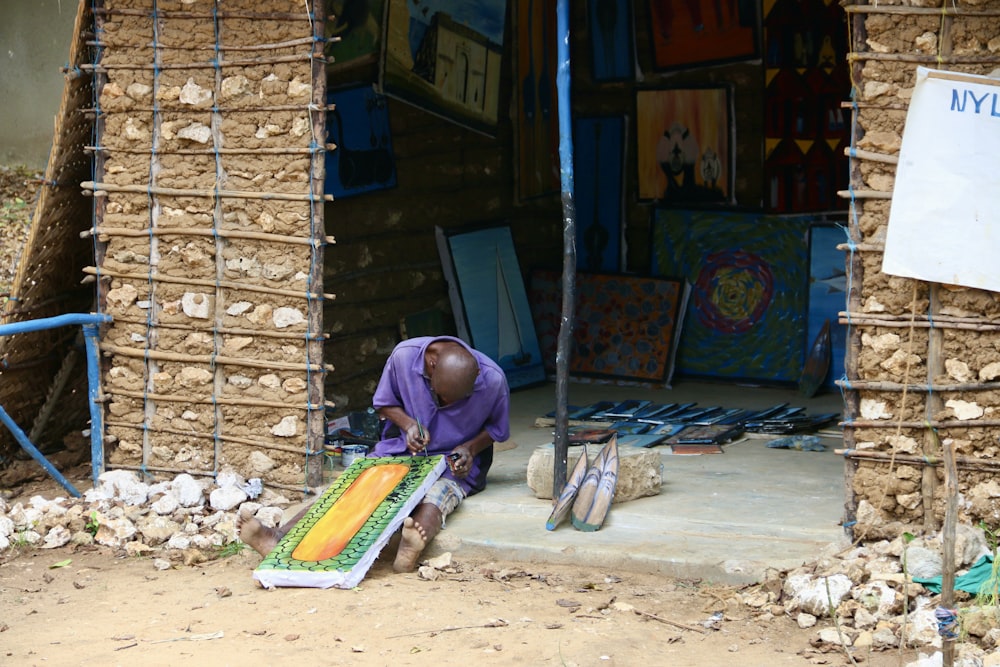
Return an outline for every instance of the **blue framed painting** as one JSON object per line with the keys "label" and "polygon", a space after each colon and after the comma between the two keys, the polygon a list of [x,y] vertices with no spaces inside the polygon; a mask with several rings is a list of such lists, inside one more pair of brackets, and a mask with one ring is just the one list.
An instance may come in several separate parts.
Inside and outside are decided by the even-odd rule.
{"label": "blue framed painting", "polygon": [[459,337],[498,363],[505,373],[511,389],[539,383],[545,380],[545,370],[522,275],[509,226],[496,226],[466,231],[450,231],[436,227],[436,239]]}
{"label": "blue framed painting", "polygon": [[677,355],[677,373],[682,376],[725,379],[775,385],[795,385],[803,369],[809,270],[809,217],[766,215],[762,213],[655,208],[652,227],[652,272],[656,275],[684,278],[692,285]]}
{"label": "blue framed painting", "polygon": [[631,0],[589,0],[587,8],[590,32],[592,72],[595,81],[634,81],[635,71],[635,57],[633,11]]}
{"label": "blue framed painting", "polygon": [[375,91],[370,84],[330,91],[327,102],[334,107],[327,113],[327,135],[329,140],[336,144],[336,148],[327,152],[326,158],[325,193],[331,194],[336,198],[343,198],[377,190],[388,189],[396,186],[396,172],[386,98]]}
{"label": "blue framed painting", "polygon": [[624,116],[580,117],[574,121],[574,198],[576,206],[576,227],[577,267],[580,271],[615,273],[624,270],[623,213],[623,194],[626,124]]}
{"label": "blue framed painting", "polygon": [[808,347],[815,340],[826,321],[830,322],[831,361],[830,370],[822,386],[835,387],[835,380],[845,377],[845,361],[847,334],[847,327],[839,322],[839,312],[846,310],[847,286],[845,252],[836,248],[838,244],[845,243],[848,239],[843,227],[830,223],[817,223],[810,227],[810,246],[808,324],[806,342]]}

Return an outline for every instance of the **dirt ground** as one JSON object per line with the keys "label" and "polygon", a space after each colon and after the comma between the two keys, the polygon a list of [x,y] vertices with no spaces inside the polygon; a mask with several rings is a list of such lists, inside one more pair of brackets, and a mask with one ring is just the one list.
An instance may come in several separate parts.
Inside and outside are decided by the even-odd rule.
{"label": "dirt ground", "polygon": [[[124,557],[109,547],[70,545],[50,550],[16,546],[0,552],[0,665],[116,665],[171,666],[177,664],[253,667],[259,665],[462,665],[466,664],[592,666],[674,665],[678,667],[767,667],[821,665],[882,667],[903,667],[917,658],[917,652],[855,650],[849,659],[845,651],[813,645],[818,628],[834,625],[828,618],[809,630],[799,628],[793,615],[749,608],[739,598],[745,589],[634,572],[483,558],[481,554],[454,553],[451,567],[441,567],[435,580],[392,572],[391,560],[378,559],[356,589],[261,588],[251,575],[262,558],[249,548],[225,557],[218,553],[162,551],[143,557]],[[50,499],[66,493],[54,480],[37,469],[29,480],[0,490],[11,506],[37,495]],[[66,472],[69,479],[87,480],[87,465]]]}
{"label": "dirt ground", "polygon": [[[204,564],[158,571],[150,559],[119,559],[98,548],[25,552],[0,564],[0,626],[4,658],[18,665],[128,665],[172,665],[193,659],[191,664],[248,665],[292,664],[296,660],[332,665],[421,665],[465,663],[587,665],[675,664],[690,667],[850,664],[843,654],[817,652],[809,645],[813,631],[799,629],[790,618],[753,619],[748,610],[726,613],[717,630],[704,627],[714,612],[725,610],[731,590],[646,575],[594,571],[588,568],[456,559],[456,571],[431,582],[414,574],[394,575],[389,564],[379,561],[357,589],[260,589],[250,574],[260,557],[250,551]],[[905,665],[897,653],[854,656],[868,665]]]}
{"label": "dirt ground", "polygon": [[[261,665],[443,665],[474,664],[567,666],[669,664],[687,667],[837,665],[852,664],[842,651],[819,650],[810,645],[816,629],[800,629],[792,617],[764,615],[735,602],[735,589],[651,575],[509,561],[489,561],[456,555],[451,566],[434,581],[415,574],[394,574],[389,561],[378,560],[357,589],[262,589],[251,577],[260,557],[251,550],[193,565],[174,563],[170,569],[157,570],[155,558],[120,558],[105,547],[81,546],[48,550],[13,548],[0,555],[0,664],[33,665]],[[855,663],[877,667],[902,666],[914,659],[914,652],[853,653]],[[723,620],[712,623],[712,615],[721,612]]]}

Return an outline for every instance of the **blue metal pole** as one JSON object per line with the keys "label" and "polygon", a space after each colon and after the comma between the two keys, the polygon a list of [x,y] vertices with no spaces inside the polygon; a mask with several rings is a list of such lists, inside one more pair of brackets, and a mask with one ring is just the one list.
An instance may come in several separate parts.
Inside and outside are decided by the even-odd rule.
{"label": "blue metal pole", "polygon": [[27,436],[13,420],[4,409],[0,405],[0,420],[11,432],[20,445],[53,477],[74,497],[81,497],[80,493],[45,457],[30,441]]}
{"label": "blue metal pole", "polygon": [[563,236],[564,256],[562,279],[562,302],[561,323],[557,341],[556,370],[556,424],[554,444],[553,497],[557,497],[565,485],[567,476],[568,438],[568,379],[569,357],[571,352],[576,268],[576,239],[573,170],[573,155],[570,88],[571,80],[570,57],[569,0],[558,0],[556,7],[557,19],[557,105],[559,132],[559,149],[564,232]]}
{"label": "blue metal pole", "polygon": [[70,325],[79,325],[108,323],[112,321],[112,316],[104,314],[82,314],[72,313],[51,317],[0,325],[0,336],[36,331]]}
{"label": "blue metal pole", "polygon": [[88,398],[91,420],[91,426],[90,431],[91,445],[92,478],[94,487],[98,487],[98,478],[104,471],[104,453],[103,444],[104,440],[103,409],[100,404],[100,359],[98,345],[98,326],[94,324],[85,324],[83,328],[86,349],[88,378]]}
{"label": "blue metal pole", "polygon": [[[104,470],[103,433],[103,411],[99,404],[99,374],[98,325],[111,322],[112,316],[105,314],[85,314],[72,313],[52,317],[0,325],[0,336],[13,335],[71,325],[83,325],[87,356],[88,374],[88,398],[91,420],[91,452],[93,484],[97,486],[99,476]],[[30,441],[27,436],[0,405],[0,419],[13,434],[18,443],[76,498],[81,494],[76,490]]]}

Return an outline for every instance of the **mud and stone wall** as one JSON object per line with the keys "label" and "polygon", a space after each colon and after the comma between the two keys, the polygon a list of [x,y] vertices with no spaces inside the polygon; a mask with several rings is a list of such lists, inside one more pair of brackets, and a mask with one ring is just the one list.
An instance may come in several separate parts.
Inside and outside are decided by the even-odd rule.
{"label": "mud and stone wall", "polygon": [[935,3],[918,1],[846,5],[851,24],[856,158],[852,158],[850,236],[848,261],[851,289],[844,321],[849,325],[845,440],[848,450],[848,520],[857,538],[893,538],[904,532],[932,531],[941,528],[948,500],[944,465],[946,451],[956,459],[959,521],[1000,526],[1000,486],[997,482],[1000,423],[1000,304],[997,293],[896,277],[880,272],[899,149],[918,66],[990,76],[1000,65],[1000,1],[984,0]]}
{"label": "mud and stone wall", "polygon": [[322,11],[294,0],[212,2],[208,0],[109,0],[96,12],[98,140],[96,181],[86,184],[96,196],[97,263],[86,272],[97,277],[99,304],[115,319],[102,337],[108,466],[152,473],[212,475],[227,468],[277,487],[299,489],[319,483],[324,424],[322,329],[323,176],[325,75],[315,34],[323,24],[305,10]]}

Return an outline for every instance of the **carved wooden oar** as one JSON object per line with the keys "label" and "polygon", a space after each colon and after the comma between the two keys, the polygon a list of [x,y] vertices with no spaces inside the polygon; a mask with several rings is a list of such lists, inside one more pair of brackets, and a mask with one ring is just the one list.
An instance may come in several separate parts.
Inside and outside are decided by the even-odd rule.
{"label": "carved wooden oar", "polygon": [[573,506],[579,487],[583,480],[588,468],[588,458],[585,446],[570,476],[562,490],[546,523],[546,529],[550,531],[555,530],[569,513]]}
{"label": "carved wooden oar", "polygon": [[604,446],[585,476],[573,505],[572,522],[577,529],[586,532],[596,531],[602,526],[613,500],[617,483],[619,463],[616,435]]}

